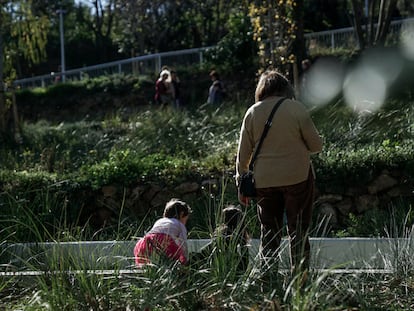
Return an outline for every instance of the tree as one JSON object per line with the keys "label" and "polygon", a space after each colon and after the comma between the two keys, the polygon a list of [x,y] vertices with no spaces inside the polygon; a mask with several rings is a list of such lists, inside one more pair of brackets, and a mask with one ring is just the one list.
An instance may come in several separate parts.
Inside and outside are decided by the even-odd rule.
{"label": "tree", "polygon": [[353,15],[354,26],[357,37],[359,48],[362,50],[369,47],[380,45],[384,45],[391,21],[396,9],[397,0],[372,0],[368,1],[368,9],[365,15],[364,12],[364,6],[365,2],[362,0],[351,0],[351,4]]}
{"label": "tree", "polygon": [[128,52],[133,56],[149,53],[167,51],[177,49],[181,49],[188,43],[187,38],[189,32],[188,13],[190,2],[185,0],[178,3],[177,1],[143,0],[134,1],[124,0],[120,0],[117,7],[117,29],[115,37],[121,51]]}
{"label": "tree", "polygon": [[228,20],[225,25],[228,32],[218,43],[205,54],[205,59],[214,66],[219,66],[221,67],[220,71],[227,69],[238,72],[246,77],[255,72],[257,67],[257,44],[253,39],[253,31],[251,22],[248,13],[248,6],[241,6],[240,8],[233,10]]}
{"label": "tree", "polygon": [[414,14],[414,2],[411,0],[398,0],[397,5],[397,7],[401,14],[405,16],[413,16]]}
{"label": "tree", "polygon": [[262,70],[268,67],[275,67],[289,76],[294,79],[293,75],[296,67],[306,55],[303,24],[304,8],[304,0],[283,0],[277,1],[267,0],[265,1],[254,1],[250,7],[250,15],[253,21],[254,33],[254,38],[259,44],[259,54]]}
{"label": "tree", "polygon": [[181,0],[119,0],[117,8],[117,30],[114,36],[122,51],[130,51],[133,56],[156,52],[160,52],[197,47],[216,45],[229,31],[227,27],[230,17],[242,7],[247,8],[246,0],[207,0],[203,1]]}
{"label": "tree", "polygon": [[45,48],[47,41],[47,34],[48,20],[46,16],[33,14],[32,10],[33,6],[32,0],[10,1],[1,0],[0,3],[0,136],[4,136],[7,132],[7,114],[10,107],[10,103],[6,102],[5,90],[8,85],[12,86],[12,82],[16,75],[14,67],[14,62],[20,55],[32,63],[36,63],[45,57]]}
{"label": "tree", "polygon": [[304,20],[304,27],[306,32],[316,32],[347,27],[351,26],[348,10],[348,0],[306,0],[304,4],[304,9],[306,18]]}
{"label": "tree", "polygon": [[80,14],[78,17],[80,23],[86,25],[87,31],[92,33],[95,41],[94,44],[97,51],[99,51],[95,56],[96,61],[100,62],[104,62],[111,58],[113,49],[113,43],[112,38],[114,29],[116,8],[121,0],[90,0],[90,10],[94,11],[92,13],[88,12],[82,4],[79,4],[78,11]]}

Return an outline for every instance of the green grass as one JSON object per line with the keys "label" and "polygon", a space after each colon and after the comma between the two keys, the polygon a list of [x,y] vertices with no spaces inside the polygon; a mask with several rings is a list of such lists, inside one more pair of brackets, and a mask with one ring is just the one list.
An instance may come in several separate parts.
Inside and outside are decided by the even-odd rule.
{"label": "green grass", "polygon": [[[50,122],[24,123],[22,129],[22,144],[4,143],[0,149],[0,156],[6,160],[0,162],[0,176],[1,184],[0,203],[2,210],[0,221],[6,228],[10,228],[10,222],[25,223],[27,214],[36,213],[46,230],[41,240],[61,238],[64,231],[68,239],[109,239],[125,237],[136,228],[137,218],[123,208],[121,222],[112,224],[95,232],[79,218],[84,208],[82,192],[95,191],[105,185],[116,184],[122,189],[135,182],[171,185],[190,180],[200,181],[215,177],[220,181],[216,188],[203,189],[204,195],[194,199],[192,205],[197,211],[191,226],[203,232],[208,228],[202,218],[209,218],[205,212],[212,206],[236,202],[233,176],[239,131],[242,118],[248,105],[246,101],[225,103],[220,107],[200,106],[178,111],[173,109],[162,110],[151,107],[131,114],[126,118],[116,114],[99,121],[54,124]],[[313,159],[317,174],[317,186],[322,192],[327,187],[340,189],[349,185],[362,186],[381,170],[399,169],[409,176],[414,175],[413,128],[414,115],[411,95],[388,99],[387,103],[379,112],[368,114],[357,114],[340,100],[312,110],[312,116],[324,139],[324,151]],[[371,216],[351,218],[339,235],[363,235],[370,234],[365,229],[376,224],[368,218],[381,214],[374,212]],[[19,225],[16,231],[3,230],[2,239],[31,240],[33,236],[29,229]],[[143,220],[148,227],[152,220],[153,216]],[[400,203],[409,209],[410,201]]]}
{"label": "green grass", "polygon": [[[69,257],[47,257],[49,264],[45,274],[37,276],[34,280],[27,277],[19,279],[15,278],[0,278],[0,308],[7,310],[143,310],[147,308],[154,310],[313,310],[411,310],[414,302],[412,291],[414,287],[414,271],[411,255],[413,251],[413,228],[405,231],[403,240],[390,242],[391,251],[382,257],[385,267],[392,272],[387,274],[365,273],[346,273],[338,274],[327,271],[310,270],[306,275],[302,274],[293,275],[283,271],[278,272],[270,287],[262,286],[262,280],[268,279],[269,272],[258,269],[260,265],[257,258],[253,259],[250,265],[244,273],[235,273],[234,269],[238,259],[227,255],[232,249],[225,252],[215,252],[213,261],[206,262],[201,269],[193,266],[183,267],[178,264],[153,264],[140,272],[129,274],[121,274],[116,271],[112,274],[96,274],[88,272],[81,263],[73,263]],[[28,262],[28,268],[36,269]],[[367,264],[364,268],[368,269],[371,267]],[[220,214],[217,209],[214,214]]]}
{"label": "green grass", "polygon": [[[21,269],[46,272],[34,278],[14,276],[0,278],[0,310],[143,310],[147,308],[154,310],[340,310],[411,310],[414,300],[411,293],[414,288],[414,268],[411,257],[414,245],[414,232],[409,213],[399,215],[395,212],[382,224],[389,237],[399,237],[404,239],[390,241],[390,252],[382,254],[381,259],[385,267],[392,272],[387,274],[363,273],[350,273],[338,274],[311,269],[306,275],[300,274],[293,275],[283,270],[273,275],[271,286],[263,286],[263,281],[269,280],[270,270],[262,270],[258,256],[252,259],[245,272],[235,271],[239,258],[230,254],[235,253],[236,245],[231,244],[225,251],[215,251],[199,264],[183,267],[178,264],[170,264],[160,263],[149,266],[140,273],[119,274],[120,266],[115,265],[113,274],[96,274],[88,271],[88,264],[72,257],[59,252],[53,252],[40,248],[23,260],[20,266],[8,265],[4,258],[4,241],[1,250],[2,265],[0,271],[10,271]],[[41,217],[41,213],[16,210],[16,214],[25,215],[25,219],[16,217],[8,222],[7,227],[1,227],[12,235],[19,231],[18,227],[27,227],[36,241],[49,241],[53,237],[44,235],[46,223]],[[226,204],[223,192],[217,194],[217,200],[210,201],[204,212],[193,213],[203,219],[207,232],[195,227],[191,233],[201,237],[210,237],[215,229],[221,221],[221,211]],[[53,241],[60,242],[82,239],[85,232],[62,226],[60,233]],[[254,209],[245,209],[248,231],[256,230],[255,213]],[[122,240],[133,240],[145,225],[144,222],[122,236]],[[49,208],[58,202],[50,199],[45,194],[43,198]],[[319,235],[324,236],[324,223],[320,221],[317,225],[320,231]],[[121,217],[118,221],[118,230],[124,230]],[[370,269],[370,265],[366,263],[363,268]],[[19,208],[19,204],[14,203],[15,209]],[[114,257],[118,253],[114,250]]]}
{"label": "green grass", "polygon": [[[227,204],[236,202],[233,176],[238,136],[242,118],[253,98],[250,82],[247,95],[238,87],[236,98],[245,98],[239,101],[233,99],[219,107],[201,106],[203,91],[210,81],[202,81],[203,90],[191,90],[191,104],[184,110],[160,110],[150,105],[126,115],[123,111],[108,113],[102,120],[57,122],[44,121],[22,123],[21,143],[17,144],[11,139],[2,140],[0,146],[0,246],[1,272],[16,269],[42,270],[46,273],[34,278],[0,277],[0,310],[11,310],[167,310],[281,310],[285,311],[334,310],[412,310],[414,306],[413,226],[414,216],[410,201],[397,198],[387,209],[367,211],[362,215],[349,215],[343,229],[332,233],[338,236],[378,236],[403,239],[390,241],[390,252],[382,255],[381,261],[391,274],[359,273],[336,274],[311,269],[307,275],[292,275],[280,270],[272,280],[272,286],[263,286],[262,281],[269,280],[269,273],[260,269],[258,258],[254,258],[244,274],[234,270],[239,258],[230,255],[235,249],[234,244],[225,252],[215,252],[201,264],[184,268],[178,265],[153,264],[141,273],[121,275],[115,265],[115,273],[110,275],[88,273],[86,263],[69,256],[52,256],[40,247],[19,265],[8,262],[5,247],[8,242],[60,242],[86,240],[134,240],[149,228],[158,214],[151,211],[139,218],[129,212],[125,205],[125,190],[133,181],[154,182],[169,185],[189,180],[219,179],[218,184],[204,186],[203,193],[191,203],[194,212],[189,221],[189,238],[206,238],[211,236],[220,219],[220,211]],[[349,185],[361,186],[378,172],[387,169],[401,170],[409,177],[414,176],[413,127],[414,115],[412,90],[388,98],[386,105],[374,113],[356,113],[339,98],[322,107],[313,107],[312,116],[324,139],[324,151],[313,159],[317,173],[317,185],[321,190]],[[18,95],[18,100],[42,104],[49,100],[62,107],[72,107],[76,95],[92,97],[103,92],[108,95],[132,94],[140,99],[149,97],[139,87],[147,85],[152,97],[153,83],[146,78],[115,76],[88,80],[72,85],[59,84],[49,89],[37,89],[32,92],[25,91]],[[89,222],[80,222],[80,215],[87,205],[82,194],[92,192],[112,182],[118,185],[124,195],[116,219],[105,227],[94,229]],[[247,229],[256,238],[259,229],[254,205],[246,209]],[[312,236],[323,236],[330,234],[325,220],[315,219]],[[315,47],[311,55],[324,54],[323,48]],[[332,53],[342,57],[345,51],[337,50]],[[354,51],[347,51],[345,58],[352,58]]]}

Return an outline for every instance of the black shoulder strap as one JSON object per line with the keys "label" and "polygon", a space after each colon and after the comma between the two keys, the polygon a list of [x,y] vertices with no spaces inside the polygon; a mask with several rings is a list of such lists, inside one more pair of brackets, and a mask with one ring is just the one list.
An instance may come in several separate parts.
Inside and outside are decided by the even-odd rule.
{"label": "black shoulder strap", "polygon": [[268,132],[270,127],[271,127],[273,118],[276,111],[282,103],[286,98],[287,97],[283,97],[276,103],[271,112],[265,124],[265,126],[259,142],[257,147],[251,160],[249,166],[249,170],[253,172],[253,169],[254,163],[259,153],[262,144]]}

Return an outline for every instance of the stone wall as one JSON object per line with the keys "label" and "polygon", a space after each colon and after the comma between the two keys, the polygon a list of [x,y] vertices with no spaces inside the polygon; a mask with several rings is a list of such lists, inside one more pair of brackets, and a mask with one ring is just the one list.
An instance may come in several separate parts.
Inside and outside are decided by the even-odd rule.
{"label": "stone wall", "polygon": [[[165,204],[171,197],[178,197],[190,203],[205,195],[214,194],[220,194],[222,178],[210,178],[199,181],[187,181],[171,187],[153,183],[136,185],[126,188],[115,185],[110,185],[103,187],[95,193],[87,205],[85,210],[86,216],[92,225],[100,227],[111,221],[116,221],[122,208],[124,213],[132,214],[139,218],[144,217],[149,210],[161,216]],[[324,217],[329,220],[329,227],[339,230],[344,224],[350,213],[360,215],[369,210],[386,208],[401,197],[411,202],[414,198],[413,191],[413,181],[398,170],[383,170],[365,185],[361,186],[352,186],[330,187],[336,190],[329,190],[329,187],[323,187],[325,191],[321,191],[317,181],[315,211],[320,219]],[[234,185],[228,185],[226,191],[232,192],[236,200]]]}
{"label": "stone wall", "polygon": [[384,170],[372,178],[369,182],[362,186],[357,186],[351,185],[340,188],[341,192],[337,190],[332,192],[326,191],[324,193],[318,192],[316,197],[315,208],[320,217],[324,217],[329,220],[330,227],[337,229],[341,228],[344,224],[350,213],[356,215],[360,215],[370,210],[377,209],[384,209],[388,207],[392,204],[398,203],[398,200],[402,198],[412,203],[414,197],[413,193],[414,187],[413,180],[402,172],[398,170]]}

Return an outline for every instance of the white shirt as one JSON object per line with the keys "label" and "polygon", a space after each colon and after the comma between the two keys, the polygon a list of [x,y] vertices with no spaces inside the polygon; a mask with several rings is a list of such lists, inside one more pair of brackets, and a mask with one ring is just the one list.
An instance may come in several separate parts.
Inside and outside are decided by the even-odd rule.
{"label": "white shirt", "polygon": [[147,234],[155,234],[159,233],[166,234],[170,236],[175,240],[176,244],[182,247],[185,255],[188,259],[187,236],[187,230],[184,224],[175,218],[171,218],[163,217],[156,221],[151,229]]}

